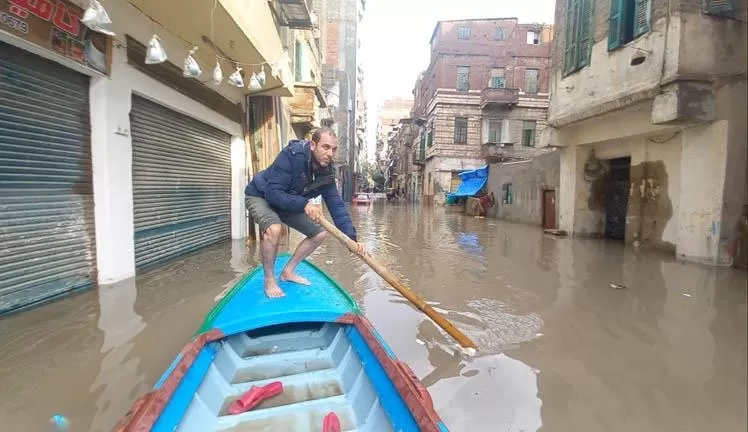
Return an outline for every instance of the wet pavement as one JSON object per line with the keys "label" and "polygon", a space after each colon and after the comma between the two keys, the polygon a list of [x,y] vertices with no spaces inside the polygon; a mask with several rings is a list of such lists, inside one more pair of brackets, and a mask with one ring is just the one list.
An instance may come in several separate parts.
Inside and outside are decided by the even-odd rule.
{"label": "wet pavement", "polygon": [[[683,264],[657,253],[638,251],[611,242],[546,236],[537,228],[486,219],[469,218],[437,208],[376,203],[372,208],[351,208],[360,237],[385,264],[479,344],[480,353],[470,360],[455,354],[450,338],[397,294],[381,278],[331,237],[311,259],[348,288],[400,359],[407,361],[431,392],[437,410],[452,431],[746,431],[748,300],[745,272]],[[3,431],[51,431],[47,421],[56,411],[68,417],[72,431],[108,431],[138,396],[148,391],[196,329],[218,294],[259,262],[258,252],[240,241],[214,247],[131,280],[67,298],[32,310],[0,319],[0,422]],[[295,232],[288,240],[292,247],[301,239]]]}

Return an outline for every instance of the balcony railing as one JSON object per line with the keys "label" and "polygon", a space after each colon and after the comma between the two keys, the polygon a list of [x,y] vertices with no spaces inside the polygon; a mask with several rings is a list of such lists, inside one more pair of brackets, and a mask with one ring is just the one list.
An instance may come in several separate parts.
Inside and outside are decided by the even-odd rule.
{"label": "balcony railing", "polygon": [[418,146],[420,147],[414,149],[412,155],[412,160],[414,165],[421,165],[419,166],[425,165],[426,153],[426,149],[422,146]]}
{"label": "balcony railing", "polygon": [[305,0],[272,0],[269,3],[280,25],[298,29],[311,29],[315,26],[309,6]]}
{"label": "balcony railing", "polygon": [[484,88],[481,93],[481,109],[491,106],[505,106],[517,104],[518,101],[519,89],[501,88]]}

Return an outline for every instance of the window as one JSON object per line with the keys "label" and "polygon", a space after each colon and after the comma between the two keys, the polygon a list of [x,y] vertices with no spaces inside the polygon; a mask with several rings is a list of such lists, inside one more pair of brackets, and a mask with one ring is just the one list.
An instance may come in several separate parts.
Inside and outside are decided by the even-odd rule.
{"label": "window", "polygon": [[302,81],[303,70],[302,68],[303,60],[302,62],[303,56],[303,50],[301,42],[297,39],[295,42],[295,81],[300,82]]}
{"label": "window", "polygon": [[501,120],[490,120],[489,123],[488,139],[488,143],[501,143]]}
{"label": "window", "polygon": [[512,185],[511,183],[506,183],[502,185],[503,193],[503,197],[502,202],[505,204],[512,204],[513,202]]}
{"label": "window", "polygon": [[465,40],[469,40],[471,37],[471,31],[470,27],[458,27],[457,32],[458,39]]}
{"label": "window", "polygon": [[528,31],[527,34],[527,43],[529,44],[538,45],[540,42],[540,36],[539,32],[533,31]]}
{"label": "window", "polygon": [[454,123],[454,144],[467,144],[468,119],[464,117],[456,117]]}
{"label": "window", "polygon": [[733,3],[737,0],[706,0],[706,13],[710,15],[722,17],[727,18],[736,18],[736,9]]}
{"label": "window", "polygon": [[536,123],[535,121],[523,121],[523,127],[522,142],[524,146],[534,147],[535,143],[535,139]]}
{"label": "window", "polygon": [[489,85],[490,88],[505,88],[505,77],[504,68],[496,68],[491,71],[491,75]]}
{"label": "window", "polygon": [[538,81],[539,69],[525,69],[524,85],[526,94],[538,94]]}
{"label": "window", "polygon": [[593,0],[566,0],[567,9],[565,27],[564,66],[564,75],[569,74],[576,71],[589,64],[591,49],[591,43],[593,28]]}
{"label": "window", "polygon": [[609,21],[608,44],[608,51],[613,50],[627,43],[649,31],[649,26],[651,6],[651,0],[612,0]]}
{"label": "window", "polygon": [[431,147],[433,144],[433,130],[431,129],[429,129],[427,134],[426,143],[427,147]]}
{"label": "window", "polygon": [[503,27],[499,27],[495,29],[494,38],[494,40],[501,41],[505,40],[506,36],[505,35],[505,30]]}
{"label": "window", "polygon": [[457,66],[457,74],[456,91],[469,91],[470,87],[469,83],[469,79],[470,67],[466,66]]}

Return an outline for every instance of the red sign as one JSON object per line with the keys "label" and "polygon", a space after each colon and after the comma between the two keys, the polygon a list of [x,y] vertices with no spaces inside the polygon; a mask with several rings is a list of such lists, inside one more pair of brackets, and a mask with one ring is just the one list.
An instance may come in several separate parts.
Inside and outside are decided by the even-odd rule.
{"label": "red sign", "polygon": [[111,39],[106,35],[93,31],[80,22],[84,10],[66,0],[0,0],[0,31],[4,31],[39,46],[53,51],[77,62],[103,73],[108,74],[112,48]]}

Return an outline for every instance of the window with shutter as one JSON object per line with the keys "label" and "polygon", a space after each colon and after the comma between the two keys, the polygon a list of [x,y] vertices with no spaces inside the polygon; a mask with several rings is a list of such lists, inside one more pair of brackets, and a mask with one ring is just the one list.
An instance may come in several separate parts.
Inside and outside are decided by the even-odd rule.
{"label": "window with shutter", "polygon": [[505,88],[504,68],[496,68],[491,71],[491,78],[489,84],[490,88]]}
{"label": "window with shutter", "polygon": [[500,119],[495,121],[489,121],[489,132],[488,143],[501,143],[501,123]]}
{"label": "window with shutter", "polygon": [[525,69],[525,94],[537,94],[538,90],[538,79],[539,69]]}
{"label": "window with shutter", "polygon": [[608,43],[608,50],[611,51],[624,45],[649,31],[649,26],[651,6],[651,0],[612,0],[609,20]]}
{"label": "window with shutter", "polygon": [[456,117],[454,121],[454,144],[467,144],[468,120],[466,117]]}
{"label": "window with shutter", "polygon": [[296,40],[295,45],[295,81],[300,82],[302,81],[302,59],[303,53],[302,46],[300,41]]}
{"label": "window with shutter", "polygon": [[470,87],[469,84],[469,76],[470,68],[467,66],[457,66],[456,87],[456,91],[468,91]]}
{"label": "window with shutter", "polygon": [[564,75],[569,74],[576,71],[589,64],[592,44],[594,0],[567,0],[567,6],[564,53]]}
{"label": "window with shutter", "polygon": [[638,37],[648,32],[650,19],[651,4],[650,0],[636,0],[635,8],[634,31],[634,38]]}
{"label": "window with shutter", "polygon": [[735,7],[733,5],[733,0],[706,0],[706,13],[710,15],[722,17],[736,19]]}

